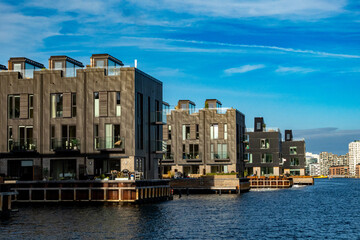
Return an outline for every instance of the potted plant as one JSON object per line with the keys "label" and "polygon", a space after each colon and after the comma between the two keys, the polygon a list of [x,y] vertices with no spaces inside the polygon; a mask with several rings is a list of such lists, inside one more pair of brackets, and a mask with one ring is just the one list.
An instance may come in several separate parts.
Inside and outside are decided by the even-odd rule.
{"label": "potted plant", "polygon": [[72,145],[74,150],[77,150],[78,149],[79,141],[78,139],[72,139],[71,142]]}
{"label": "potted plant", "polygon": [[43,179],[45,182],[48,178],[49,171],[48,168],[44,168],[43,171]]}

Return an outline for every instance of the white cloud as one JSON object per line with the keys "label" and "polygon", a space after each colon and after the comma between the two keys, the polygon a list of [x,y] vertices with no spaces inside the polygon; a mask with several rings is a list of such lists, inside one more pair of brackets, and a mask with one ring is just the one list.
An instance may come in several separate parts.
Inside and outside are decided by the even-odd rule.
{"label": "white cloud", "polygon": [[235,0],[226,0],[222,1],[216,0],[209,0],[205,1],[201,0],[143,0],[141,1],[135,1],[137,5],[144,8],[154,8],[160,10],[169,10],[174,12],[216,17],[231,18],[258,17],[276,17],[282,19],[298,19],[302,20],[307,19],[318,19],[336,15],[343,12],[346,4],[346,0],[290,0],[245,0],[241,1]]}
{"label": "white cloud", "polygon": [[259,65],[245,65],[238,67],[235,68],[231,68],[224,70],[224,73],[227,75],[231,75],[239,73],[244,73],[252,71],[263,68],[266,66],[262,64],[257,64]]}
{"label": "white cloud", "polygon": [[279,66],[275,71],[275,72],[282,73],[308,73],[316,71],[315,69],[299,67],[287,67]]}

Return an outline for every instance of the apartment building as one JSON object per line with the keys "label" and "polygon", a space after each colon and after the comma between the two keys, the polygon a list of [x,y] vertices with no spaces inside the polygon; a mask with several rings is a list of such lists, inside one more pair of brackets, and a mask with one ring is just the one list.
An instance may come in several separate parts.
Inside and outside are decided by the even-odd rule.
{"label": "apartment building", "polygon": [[329,175],[333,176],[342,177],[348,177],[349,175],[349,166],[331,166],[333,167],[329,167]]}
{"label": "apartment building", "polygon": [[360,165],[360,140],[357,140],[350,143],[349,144],[349,159],[350,175],[355,176],[356,174],[356,168],[359,163]]}
{"label": "apartment building", "polygon": [[245,139],[245,169],[247,175],[268,176],[273,175],[278,176],[282,174],[282,160],[281,151],[282,139],[280,130],[277,128],[266,128],[266,126],[263,117],[256,117],[254,120],[254,129],[247,129]]}
{"label": "apartment building", "polygon": [[315,162],[315,164],[319,163],[319,154],[315,154],[310,152],[306,152],[305,156],[306,160],[306,162],[305,171],[306,175],[313,175],[310,172],[310,164],[314,164]]}
{"label": "apartment building", "polygon": [[179,100],[175,110],[168,112],[166,119],[167,123],[163,127],[163,138],[166,143],[165,147],[166,152],[162,161],[162,173],[166,174],[170,171],[178,171],[182,173],[186,176],[193,174],[205,175],[206,173],[229,172],[237,172],[242,174],[244,169],[243,162],[243,155],[244,151],[242,142],[242,138],[245,128],[245,115],[235,109],[228,109],[222,108],[221,102],[215,99],[207,99],[205,103],[205,107],[197,111],[195,103],[189,100]]}
{"label": "apartment building", "polygon": [[349,154],[341,155],[339,155],[327,152],[321,152],[319,155],[320,173],[325,176],[329,174],[330,173],[329,171],[330,167],[347,166],[349,166]]}
{"label": "apartment building", "polygon": [[282,142],[282,150],[283,166],[282,166],[284,175],[285,174],[296,175],[305,175],[306,160],[305,155],[305,140],[294,140],[292,130],[285,130],[285,141]]}
{"label": "apartment building", "polygon": [[89,176],[104,174],[109,174],[112,170],[138,172],[146,179],[158,178],[158,163],[163,154],[155,151],[156,143],[161,140],[162,132],[162,124],[152,120],[156,112],[162,111],[162,82],[133,67],[123,67],[122,61],[108,54],[93,54],[90,59],[90,64],[85,68],[81,62],[66,56],[52,56],[49,60],[49,68],[45,69],[44,65],[27,58],[10,58],[8,65],[9,71],[0,71],[0,96],[2,104],[0,118],[0,150],[1,154],[0,163],[0,174],[17,179],[27,180],[40,179],[47,177],[55,180],[66,179],[83,179]]}
{"label": "apartment building", "polygon": [[319,176],[321,175],[320,170],[320,164],[318,163],[310,163],[309,166],[309,174],[307,175],[314,176]]}

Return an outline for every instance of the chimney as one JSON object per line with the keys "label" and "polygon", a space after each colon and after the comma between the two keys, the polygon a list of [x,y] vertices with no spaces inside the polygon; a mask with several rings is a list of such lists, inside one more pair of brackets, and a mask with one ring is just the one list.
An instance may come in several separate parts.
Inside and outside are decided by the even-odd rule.
{"label": "chimney", "polygon": [[137,58],[136,60],[135,58],[134,63],[135,68],[137,68]]}
{"label": "chimney", "polygon": [[285,141],[292,141],[293,139],[292,130],[285,130]]}
{"label": "chimney", "polygon": [[262,132],[264,127],[264,121],[262,117],[255,117],[254,122],[254,131],[257,132]]}

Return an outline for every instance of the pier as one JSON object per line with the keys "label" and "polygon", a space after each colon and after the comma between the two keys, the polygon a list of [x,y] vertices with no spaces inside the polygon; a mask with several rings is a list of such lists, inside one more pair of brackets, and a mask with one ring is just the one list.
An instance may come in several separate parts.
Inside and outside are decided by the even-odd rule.
{"label": "pier", "polygon": [[57,202],[101,202],[124,203],[138,203],[155,202],[169,200],[171,199],[170,185],[168,180],[108,180],[104,181],[96,180],[92,181],[86,180],[82,181],[72,180],[66,181],[9,181],[5,183],[13,191],[18,192],[18,195],[14,197],[14,202],[38,203]]}

